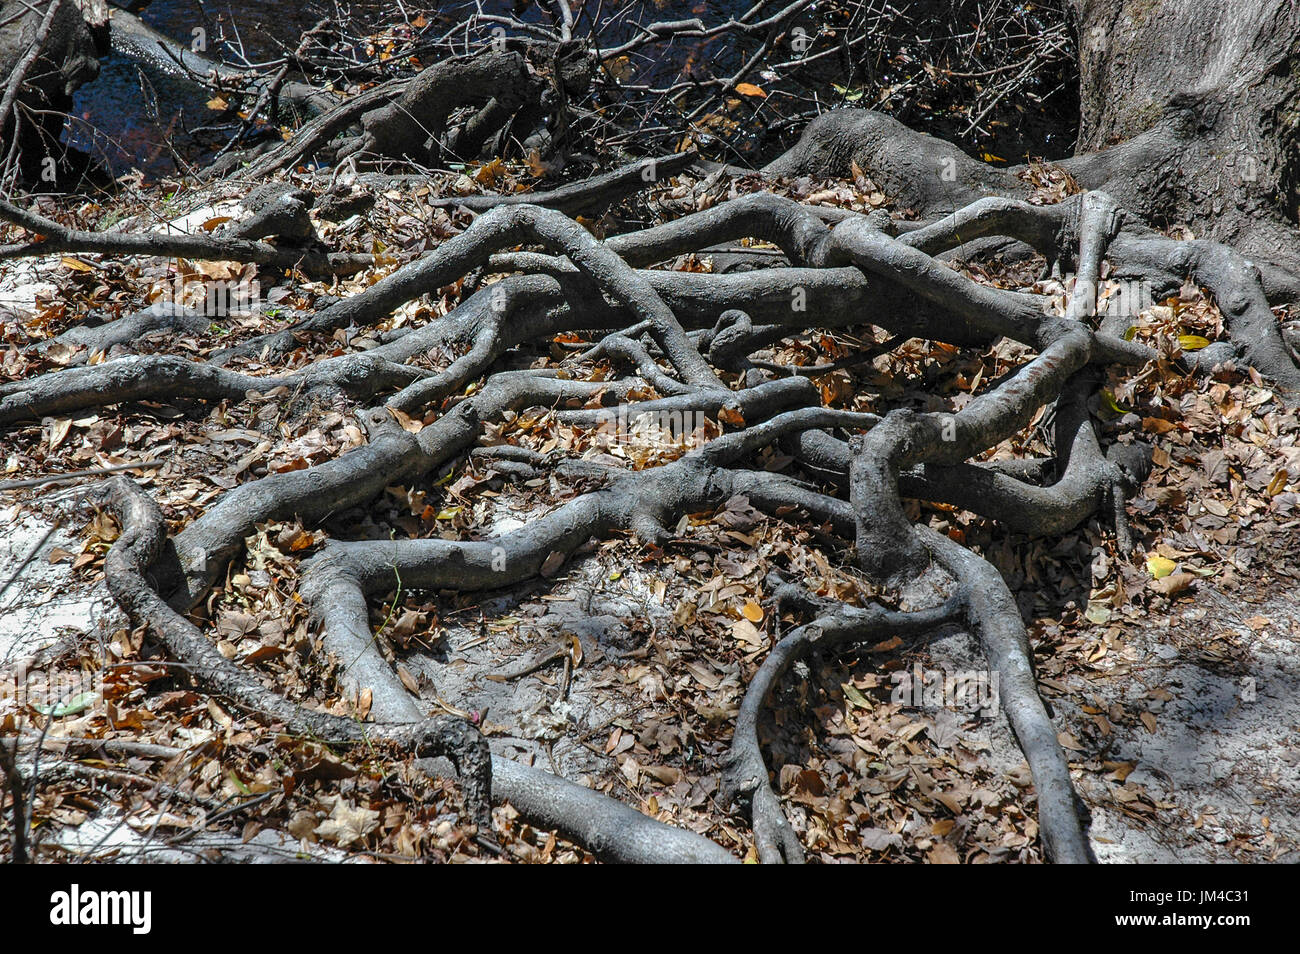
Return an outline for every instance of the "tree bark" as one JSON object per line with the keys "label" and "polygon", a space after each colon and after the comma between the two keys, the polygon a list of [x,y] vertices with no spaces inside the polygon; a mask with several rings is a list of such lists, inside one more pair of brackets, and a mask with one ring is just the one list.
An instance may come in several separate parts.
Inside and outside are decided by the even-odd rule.
{"label": "tree bark", "polygon": [[[1161,145],[1148,162],[1130,164],[1131,189],[1106,187],[1122,204],[1159,225],[1166,221],[1188,223],[1198,237],[1228,243],[1246,255],[1292,267],[1300,266],[1300,237],[1295,230],[1300,208],[1300,5],[1294,0],[1248,0],[1226,4],[1200,0],[1076,0],[1081,82],[1081,122],[1078,152],[1091,152],[1134,141],[1145,134]],[[1093,163],[1078,180],[1087,188],[1097,165]]]}
{"label": "tree bark", "polygon": [[[1300,124],[1300,4],[1295,0],[1253,0],[1225,5],[1199,0],[1077,0],[1081,81],[1081,130],[1074,157],[1057,162],[1082,189],[1106,192],[1125,209],[1158,228],[1180,223],[1189,226],[1197,237],[1229,245],[1264,270],[1266,285],[1286,285],[1288,300],[1295,300],[1300,282]],[[822,115],[808,126],[798,145],[765,168],[774,175],[848,176],[854,163],[900,204],[923,217],[942,216],[983,197],[1027,199],[1032,191],[1021,166],[997,168],[975,160],[953,144],[910,129],[882,112],[843,108]],[[1273,273],[1279,269],[1291,276],[1283,281]]]}
{"label": "tree bark", "polygon": [[[0,93],[0,164],[19,171],[18,179],[24,183],[38,181],[57,182],[59,172],[66,172],[67,150],[60,143],[65,114],[71,109],[73,93],[99,75],[99,58],[108,51],[108,12],[105,0],[0,0],[0,75],[6,78]],[[53,180],[46,159],[51,157],[57,162]]]}

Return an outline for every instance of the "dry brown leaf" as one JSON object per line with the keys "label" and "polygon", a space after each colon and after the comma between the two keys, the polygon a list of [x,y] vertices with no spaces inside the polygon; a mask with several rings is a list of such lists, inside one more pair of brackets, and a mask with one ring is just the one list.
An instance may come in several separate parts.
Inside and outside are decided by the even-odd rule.
{"label": "dry brown leaf", "polygon": [[547,557],[543,563],[539,571],[540,575],[546,578],[553,576],[558,572],[565,562],[566,556],[563,552],[557,551],[552,551]]}
{"label": "dry brown leaf", "polygon": [[335,796],[330,816],[315,829],[314,833],[320,838],[333,841],[343,848],[364,843],[367,838],[379,825],[380,815],[377,811],[352,805],[341,797]]}

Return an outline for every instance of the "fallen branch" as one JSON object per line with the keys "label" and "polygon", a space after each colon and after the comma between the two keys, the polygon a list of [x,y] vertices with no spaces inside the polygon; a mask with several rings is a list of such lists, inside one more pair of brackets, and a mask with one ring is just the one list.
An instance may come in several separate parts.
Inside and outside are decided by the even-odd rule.
{"label": "fallen branch", "polygon": [[297,269],[314,276],[351,274],[373,265],[372,255],[276,247],[268,243],[235,239],[218,239],[202,235],[157,233],[93,232],[68,228],[37,214],[0,200],[0,217],[16,224],[36,234],[38,238],[26,243],[0,246],[0,260],[67,253],[99,253],[113,255],[141,255],[153,257],[184,257],[192,260],[249,262],[281,269]]}

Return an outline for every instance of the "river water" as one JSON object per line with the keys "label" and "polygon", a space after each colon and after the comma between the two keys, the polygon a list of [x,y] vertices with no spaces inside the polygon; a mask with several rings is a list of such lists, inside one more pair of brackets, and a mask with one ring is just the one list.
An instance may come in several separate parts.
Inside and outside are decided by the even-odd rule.
{"label": "river water", "polygon": [[[204,146],[221,137],[204,134],[204,127],[218,115],[205,106],[209,96],[157,69],[143,68],[134,60],[114,52],[102,63],[100,77],[76,93],[72,134],[74,142],[105,160],[119,174],[136,167],[153,176],[175,172],[177,157],[183,162],[204,155]],[[225,38],[239,45],[250,63],[274,60],[297,45],[303,33],[334,10],[333,4],[244,0],[200,3],[196,0],[155,0],[139,15],[149,26],[189,46],[200,29],[208,42]],[[631,23],[698,17],[711,24],[737,14],[750,6],[734,0],[654,0],[633,4],[626,19],[612,25],[600,40],[604,46],[632,34]],[[534,3],[505,0],[483,0],[477,6],[487,13],[509,13],[526,22],[548,23],[545,13]],[[440,33],[457,25],[477,5],[457,0],[421,6],[437,8],[431,20]],[[673,75],[687,53],[678,47],[653,72],[656,78]],[[712,42],[714,57],[724,41]]]}
{"label": "river water", "polygon": [[[229,138],[229,132],[203,128],[219,115],[205,106],[209,96],[190,84],[115,53],[103,63],[99,78],[76,95],[71,138],[121,174],[137,167],[152,178],[169,174],[209,155]],[[287,2],[265,0],[155,0],[140,14],[147,24],[188,46],[201,29],[212,53],[223,36],[241,46],[245,57],[253,63],[276,59],[320,20],[337,13],[334,0]],[[990,117],[993,136],[977,143],[962,136],[962,123],[927,105],[898,117],[918,128],[955,141],[977,156],[986,149],[1015,161],[1029,155],[1058,158],[1071,152],[1078,93],[1043,100],[1007,100]],[[605,0],[588,0],[587,9],[609,11],[628,8],[602,31],[599,43],[607,48],[632,35],[636,22],[697,18],[711,25],[746,11],[753,0]],[[722,37],[711,40],[683,39],[654,47],[661,59],[639,61],[634,81],[663,86],[677,79],[689,63],[707,63],[717,76],[732,73],[740,55],[735,38]],[[550,23],[537,0],[448,0],[414,5],[428,11],[439,35],[459,24],[476,6],[486,13],[509,13],[527,22]],[[743,130],[733,153],[754,162],[774,145],[756,130]],[[853,105],[869,105],[879,88],[899,80],[887,65],[868,79],[866,92]],[[381,8],[384,0],[355,0],[346,7],[356,11]],[[822,96],[830,96],[838,75],[818,76]],[[804,87],[799,108],[806,108],[817,94]],[[579,18],[576,33],[587,33],[586,20]],[[779,9],[785,0],[774,0],[769,9]],[[894,112],[896,101],[881,107]],[[746,51],[757,41],[745,40]],[[807,24],[816,33],[815,18]]]}

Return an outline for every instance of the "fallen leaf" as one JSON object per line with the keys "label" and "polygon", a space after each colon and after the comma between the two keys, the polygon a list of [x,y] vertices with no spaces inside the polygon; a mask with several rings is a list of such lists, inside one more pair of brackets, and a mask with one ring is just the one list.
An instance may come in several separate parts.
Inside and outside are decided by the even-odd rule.
{"label": "fallen leaf", "polygon": [[423,428],[423,422],[415,420],[401,410],[388,406],[387,409],[390,414],[400,425],[405,430],[410,433],[419,433]]}
{"label": "fallen leaf", "polygon": [[1176,424],[1161,418],[1150,417],[1142,419],[1142,426],[1144,431],[1155,433],[1166,433],[1177,428]]}
{"label": "fallen leaf", "polygon": [[955,849],[950,845],[945,842],[939,842],[927,854],[927,859],[930,864],[960,864],[960,858]]}
{"label": "fallen leaf", "polygon": [[723,406],[718,411],[718,420],[727,424],[738,427],[743,427],[745,423],[745,419],[742,413],[738,409],[727,406]]}
{"label": "fallen leaf", "polygon": [[860,842],[867,849],[875,851],[884,851],[891,847],[900,847],[902,843],[902,837],[883,828],[864,828],[859,835]]}
{"label": "fallen leaf", "polygon": [[341,797],[335,796],[331,815],[314,830],[318,837],[336,842],[341,847],[346,847],[363,842],[379,825],[380,813],[366,808],[353,806]]}
{"label": "fallen leaf", "polygon": [[565,553],[558,551],[552,551],[547,557],[540,568],[539,572],[544,578],[548,578],[556,574],[565,562]]}
{"label": "fallen leaf", "polygon": [[1157,591],[1166,595],[1174,595],[1188,588],[1196,578],[1194,574],[1186,572],[1177,572],[1161,579],[1152,581],[1150,586]]}
{"label": "fallen leaf", "polygon": [[1148,571],[1154,579],[1161,579],[1170,575],[1176,568],[1177,564],[1172,560],[1157,554],[1150,556],[1147,560],[1147,567]]}
{"label": "fallen leaf", "polygon": [[1102,768],[1111,773],[1113,777],[1120,782],[1123,783],[1131,772],[1135,770],[1137,762],[1121,762],[1105,761]]}
{"label": "fallen leaf", "polygon": [[1100,625],[1108,622],[1111,616],[1111,607],[1104,603],[1099,601],[1090,601],[1087,605],[1084,615],[1086,619],[1095,624]]}
{"label": "fallen leaf", "polygon": [[870,701],[855,687],[852,684],[846,683],[841,686],[845,697],[851,704],[859,708],[866,709],[872,708]]}
{"label": "fallen leaf", "polygon": [[72,425],[72,419],[56,419],[51,426],[49,442],[49,447],[50,451],[56,450],[64,441],[67,437]]}
{"label": "fallen leaf", "polygon": [[418,683],[405,665],[399,662],[395,667],[398,676],[403,685],[412,695],[419,696],[420,692]]}

